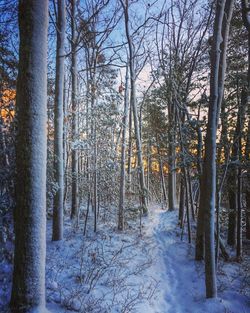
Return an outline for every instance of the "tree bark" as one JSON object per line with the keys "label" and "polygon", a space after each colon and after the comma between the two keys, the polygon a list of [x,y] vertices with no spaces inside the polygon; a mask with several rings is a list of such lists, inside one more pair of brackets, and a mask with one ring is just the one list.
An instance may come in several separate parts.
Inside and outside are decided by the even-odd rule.
{"label": "tree bark", "polygon": [[63,237],[63,221],[64,199],[64,159],[63,134],[64,126],[63,128],[64,112],[64,70],[65,50],[65,33],[66,21],[65,4],[65,0],[61,0],[57,2],[58,13],[57,28],[57,39],[56,62],[56,76],[55,97],[54,120],[55,125],[54,136],[55,170],[55,180],[58,185],[58,189],[54,198],[53,223],[53,229],[52,240],[61,240]]}
{"label": "tree bark", "polygon": [[185,203],[185,187],[184,176],[184,172],[182,168],[181,179],[180,191],[179,208],[179,218],[178,216],[180,226],[181,228],[183,227],[184,219]]}
{"label": "tree bark", "polygon": [[78,82],[77,71],[77,42],[76,24],[75,20],[76,16],[76,0],[71,0],[71,33],[72,31],[71,46],[72,62],[71,66],[72,92],[71,96],[72,114],[72,145],[73,143],[72,152],[72,191],[71,218],[73,219],[78,218],[78,212],[79,208],[78,199],[78,156],[77,149],[74,145],[77,139],[78,131],[78,115],[77,86]]}
{"label": "tree bark", "polygon": [[142,145],[141,141],[139,123],[138,118],[138,114],[136,98],[136,88],[135,81],[136,83],[135,66],[134,62],[135,60],[135,55],[133,45],[131,39],[129,28],[128,0],[125,0],[125,4],[122,0],[120,0],[123,8],[125,21],[125,25],[126,37],[128,42],[129,54],[129,61],[128,61],[130,73],[130,86],[131,84],[130,103],[132,110],[133,108],[134,125],[136,141],[137,150],[138,164],[139,175],[140,189],[140,196],[142,207],[143,212],[146,214],[148,211],[147,207],[146,194],[147,192],[145,184],[144,168],[143,164],[142,149]]}
{"label": "tree bark", "polygon": [[162,204],[164,209],[164,206],[167,206],[167,193],[166,191],[165,180],[163,168],[163,164],[160,150],[159,145],[158,143],[157,146],[157,147],[159,159],[159,165],[160,173],[161,183],[163,199],[163,203]]}
{"label": "tree bark", "polygon": [[[234,246],[236,242],[236,238],[240,238],[241,228],[241,167],[240,163],[241,159],[241,148],[242,134],[245,118],[245,114],[247,102],[247,97],[246,90],[243,88],[237,116],[237,120],[236,127],[233,140],[233,144],[231,158],[232,163],[230,167],[229,181],[228,185],[229,203],[229,210],[228,233],[228,244]],[[237,239],[237,247],[240,243]],[[237,219],[237,214],[238,216],[239,219]]]}
{"label": "tree bark", "polygon": [[176,168],[175,170],[176,165],[176,161],[175,142],[175,112],[175,108],[173,103],[172,103],[168,105],[168,107],[169,127],[168,128],[168,141],[169,159],[168,164],[169,162],[168,183],[168,209],[171,211],[175,209],[176,207]]}
{"label": "tree bark", "polygon": [[241,163],[242,159],[242,136],[245,119],[245,115],[247,104],[247,93],[245,88],[243,88],[241,95],[241,100],[239,110],[239,116],[237,125],[238,137],[237,139],[238,143],[238,148],[237,146],[238,154],[238,158],[239,162],[237,174],[237,257],[239,261],[242,259],[242,167]]}
{"label": "tree bark", "polygon": [[13,312],[23,313],[34,311],[42,313],[46,312],[45,305],[45,266],[46,244],[46,184],[47,132],[47,42],[48,16],[48,0],[26,0],[19,2],[19,18],[20,40],[16,106],[17,110],[16,167],[16,206],[14,214],[15,244],[15,249],[13,279],[11,299],[11,307]]}
{"label": "tree bark", "polygon": [[129,109],[129,134],[128,151],[128,165],[127,169],[128,185],[128,192],[131,192],[131,183],[132,177],[131,173],[132,161],[132,121],[133,113],[131,105],[131,103],[130,102]]}
{"label": "tree bark", "polygon": [[124,227],[124,207],[125,195],[126,173],[125,163],[126,161],[126,142],[127,122],[128,118],[129,100],[129,89],[128,82],[129,78],[128,73],[128,66],[126,69],[125,96],[124,94],[124,113],[122,121],[122,129],[121,150],[121,164],[120,185],[120,194],[119,201],[118,222],[118,229],[123,231]]}
{"label": "tree bark", "polygon": [[201,190],[201,203],[203,207],[200,207],[204,212],[205,252],[205,266],[206,288],[206,294],[207,298],[217,297],[217,289],[215,265],[214,225],[214,219],[216,192],[216,135],[218,123],[218,119],[224,90],[224,79],[226,67],[226,54],[229,29],[233,8],[234,0],[224,0],[222,1],[217,1],[216,13],[214,27],[211,54],[211,66],[210,89],[210,95],[207,130],[205,142],[205,153],[202,179],[203,183],[203,186]]}
{"label": "tree bark", "polygon": [[[249,118],[246,148],[246,157],[247,171],[246,198],[246,238],[250,240],[250,118]],[[242,15],[243,21],[248,33],[248,65],[247,84],[247,94],[248,112],[248,116],[250,117],[250,63],[250,5],[248,0],[243,0],[241,1],[242,5]]]}

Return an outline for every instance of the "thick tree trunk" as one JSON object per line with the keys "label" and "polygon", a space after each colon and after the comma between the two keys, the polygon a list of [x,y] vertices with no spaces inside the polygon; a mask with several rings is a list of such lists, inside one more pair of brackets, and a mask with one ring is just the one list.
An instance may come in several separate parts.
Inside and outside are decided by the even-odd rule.
{"label": "thick tree trunk", "polygon": [[77,149],[74,145],[77,139],[78,131],[78,115],[77,86],[78,82],[77,75],[77,53],[76,48],[77,42],[76,24],[75,20],[76,16],[76,0],[71,0],[71,30],[72,34],[71,43],[72,62],[71,66],[72,86],[72,95],[71,99],[72,111],[72,142],[73,146],[72,150],[72,195],[71,214],[71,219],[78,218],[78,212],[79,208],[78,199],[78,156]]}
{"label": "thick tree trunk", "polygon": [[63,99],[64,95],[64,61],[65,57],[64,55],[66,18],[65,9],[65,0],[60,0],[62,1],[58,1],[58,6],[57,37],[56,65],[56,76],[55,97],[54,120],[55,124],[54,137],[55,168],[55,180],[58,185],[58,189],[54,198],[53,225],[53,229],[52,240],[61,240],[63,237],[63,221],[64,199],[64,162],[63,139],[63,133],[64,107],[64,103]]}
{"label": "thick tree trunk", "polygon": [[122,121],[122,129],[121,150],[121,164],[120,185],[120,190],[118,218],[118,229],[123,231],[124,227],[124,207],[125,195],[126,173],[125,163],[126,161],[126,142],[127,122],[128,118],[129,100],[129,93],[128,82],[129,78],[128,73],[128,68],[127,66],[126,73],[125,91],[124,100],[124,113]]}
{"label": "thick tree trunk", "polygon": [[46,183],[47,131],[47,41],[48,13],[48,2],[44,0],[28,0],[19,2],[19,22],[20,34],[19,65],[17,89],[17,128],[16,151],[16,206],[14,216],[15,240],[15,250],[11,305],[13,312],[25,313],[33,310],[42,313],[46,312],[45,305],[45,265],[46,243]]}

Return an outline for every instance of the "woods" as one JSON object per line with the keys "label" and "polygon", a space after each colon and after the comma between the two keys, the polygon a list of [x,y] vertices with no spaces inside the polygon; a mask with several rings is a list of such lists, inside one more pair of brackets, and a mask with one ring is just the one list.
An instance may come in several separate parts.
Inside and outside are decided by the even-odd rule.
{"label": "woods", "polygon": [[0,89],[0,252],[0,310],[4,312],[74,312],[184,312],[245,312],[249,311],[250,287],[249,265],[250,257],[250,93],[250,5],[248,0],[224,0],[205,3],[200,0],[153,1],[105,0],[78,1],[72,0],[7,0],[0,4]]}

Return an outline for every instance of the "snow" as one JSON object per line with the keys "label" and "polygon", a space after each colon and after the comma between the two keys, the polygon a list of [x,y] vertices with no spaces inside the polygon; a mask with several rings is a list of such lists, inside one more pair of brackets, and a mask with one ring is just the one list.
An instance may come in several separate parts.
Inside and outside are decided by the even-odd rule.
{"label": "snow", "polygon": [[[185,240],[181,240],[181,232],[177,225],[177,211],[167,212],[161,210],[159,206],[155,205],[150,209],[151,215],[143,218],[142,236],[140,236],[139,225],[135,222],[130,222],[127,231],[121,233],[116,231],[115,226],[110,220],[108,226],[101,226],[99,232],[95,236],[90,230],[88,238],[84,238],[81,233],[66,235],[66,241],[60,246],[48,243],[49,249],[48,253],[54,261],[54,265],[48,259],[48,266],[61,269],[59,275],[56,270],[50,277],[54,277],[50,283],[49,298],[51,302],[57,302],[62,304],[72,311],[85,312],[105,312],[116,313],[120,312],[151,313],[220,313],[224,312],[239,313],[250,312],[250,306],[249,298],[239,293],[241,281],[231,277],[238,273],[236,264],[225,264],[220,268],[218,280],[219,286],[223,286],[217,299],[205,299],[204,268],[203,263],[194,261],[194,247]],[[78,277],[78,284],[81,279],[78,274],[80,268],[79,261],[80,261],[87,272],[97,270],[101,275],[94,283],[93,289],[87,281],[82,281],[82,286],[72,283],[73,277]],[[67,263],[64,266],[58,262],[58,258]],[[61,285],[62,296],[58,291]],[[79,259],[79,250],[83,258]],[[225,271],[229,276],[223,275]],[[235,281],[233,286],[231,280]]]}
{"label": "snow", "polygon": [[[79,228],[74,228],[69,220],[65,220],[65,239],[60,242],[51,242],[52,222],[48,221],[47,245],[46,283],[47,293],[47,307],[51,313],[69,312],[118,313],[124,313],[128,312],[141,313],[250,313],[250,292],[249,285],[244,284],[244,276],[242,272],[242,264],[232,262],[228,263],[220,262],[218,269],[218,299],[205,299],[204,266],[203,262],[194,262],[194,245],[189,243],[185,236],[181,241],[181,231],[177,223],[177,211],[167,212],[162,210],[159,205],[150,205],[150,214],[142,219],[142,230],[139,229],[139,221],[131,220],[127,223],[125,232],[117,231],[115,216],[109,216],[106,223],[99,221],[99,232],[93,233],[93,216],[88,220],[87,237],[83,237],[83,215]],[[5,273],[9,273],[8,269],[4,268]],[[82,211],[87,210],[83,206]]]}
{"label": "snow", "polygon": [[[180,240],[180,232],[177,226],[177,216],[175,211],[171,212],[163,212],[157,210],[153,218],[153,235],[157,243],[159,253],[155,267],[155,272],[161,273],[161,283],[159,287],[161,291],[160,298],[151,309],[138,311],[138,312],[161,313],[202,313],[207,312],[216,313],[229,312],[233,313],[250,312],[250,300],[236,292],[231,292],[231,297],[229,290],[219,294],[217,299],[204,299],[205,291],[203,265],[202,263],[194,261],[194,247],[186,242]],[[228,283],[224,280],[225,287]]]}

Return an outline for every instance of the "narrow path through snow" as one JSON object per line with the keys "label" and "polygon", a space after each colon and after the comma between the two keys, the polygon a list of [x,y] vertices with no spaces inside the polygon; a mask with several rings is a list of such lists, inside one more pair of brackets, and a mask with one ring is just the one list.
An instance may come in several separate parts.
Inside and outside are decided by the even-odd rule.
{"label": "narrow path through snow", "polygon": [[149,270],[155,273],[155,278],[160,280],[160,293],[150,310],[144,307],[138,312],[157,313],[222,313],[227,312],[239,313],[250,312],[250,309],[243,296],[236,294],[228,302],[226,294],[223,298],[205,300],[204,267],[202,263],[194,261],[194,250],[193,245],[188,244],[186,238],[182,241],[180,237],[180,230],[177,224],[177,212],[165,212],[153,206],[148,222],[146,222],[147,234],[152,235],[156,243],[157,249],[157,253],[154,268]]}

